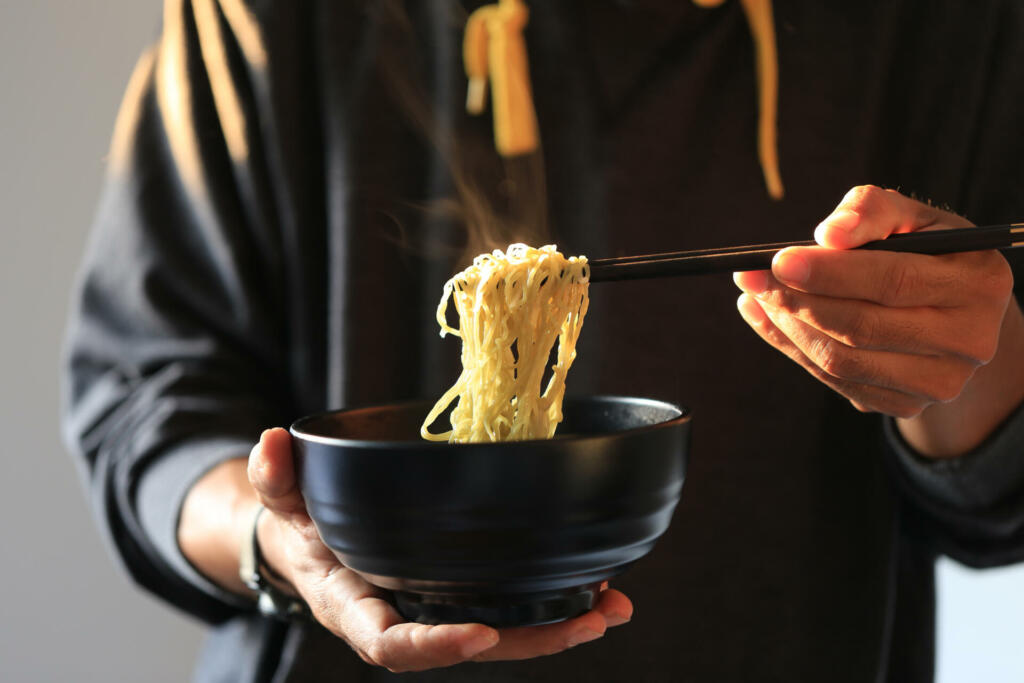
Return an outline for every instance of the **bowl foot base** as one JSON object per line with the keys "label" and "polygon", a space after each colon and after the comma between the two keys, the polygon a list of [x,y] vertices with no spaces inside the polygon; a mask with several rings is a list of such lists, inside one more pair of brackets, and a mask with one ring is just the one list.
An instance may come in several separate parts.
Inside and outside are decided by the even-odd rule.
{"label": "bowl foot base", "polygon": [[426,624],[461,623],[481,623],[495,627],[527,626],[558,622],[578,616],[593,608],[597,601],[600,591],[601,581],[561,590],[493,596],[489,595],[418,593],[394,591],[397,609],[408,620]]}

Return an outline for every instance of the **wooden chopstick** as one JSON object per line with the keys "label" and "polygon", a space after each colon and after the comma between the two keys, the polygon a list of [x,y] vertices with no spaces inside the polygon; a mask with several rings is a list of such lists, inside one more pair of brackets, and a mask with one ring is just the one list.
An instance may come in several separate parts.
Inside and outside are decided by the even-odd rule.
{"label": "wooden chopstick", "polygon": [[[769,269],[776,253],[788,247],[816,245],[815,241],[798,241],[760,244],[732,247],[670,252],[590,260],[590,282],[599,282],[765,269]],[[886,239],[866,243],[856,249],[896,251],[931,255],[994,249],[1009,249],[1024,246],[1024,222],[1002,225],[895,234]]]}

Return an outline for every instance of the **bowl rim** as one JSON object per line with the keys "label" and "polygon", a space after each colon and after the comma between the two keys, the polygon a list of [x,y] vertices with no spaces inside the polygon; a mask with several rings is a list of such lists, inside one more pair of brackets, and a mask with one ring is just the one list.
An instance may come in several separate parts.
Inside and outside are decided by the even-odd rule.
{"label": "bowl rim", "polygon": [[375,403],[322,411],[298,418],[289,427],[289,432],[294,438],[315,443],[355,449],[389,450],[406,449],[412,446],[434,450],[459,449],[515,450],[522,446],[549,444],[556,441],[579,443],[629,435],[636,435],[669,428],[689,422],[692,414],[689,408],[665,400],[643,397],[616,395],[580,395],[566,397],[564,401],[614,402],[652,405],[677,411],[678,415],[665,421],[602,434],[556,436],[551,439],[536,439],[495,442],[468,442],[452,443],[444,441],[432,441],[420,438],[408,440],[375,440],[325,436],[302,430],[304,425],[334,414],[393,407],[420,405],[431,405],[428,399],[398,401],[393,403]]}

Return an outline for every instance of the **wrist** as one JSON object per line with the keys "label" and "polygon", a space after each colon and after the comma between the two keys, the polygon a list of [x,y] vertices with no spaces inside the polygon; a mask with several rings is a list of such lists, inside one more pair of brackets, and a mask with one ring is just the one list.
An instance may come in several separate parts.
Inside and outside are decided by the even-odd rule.
{"label": "wrist", "polygon": [[217,465],[201,477],[190,490],[183,503],[178,522],[178,545],[186,560],[203,576],[220,587],[242,596],[251,595],[239,578],[238,559],[246,525],[250,522],[258,504],[255,494],[245,477],[245,460],[235,459]]}
{"label": "wrist", "polygon": [[265,519],[274,528],[275,515],[266,513],[266,509],[261,505],[256,508],[248,525],[247,538],[242,544],[239,560],[239,578],[257,597],[257,606],[260,614],[282,620],[302,620],[308,616],[308,608],[285,578],[269,568],[261,546],[260,533]]}
{"label": "wrist", "polygon": [[255,532],[261,555],[263,574],[266,579],[281,591],[293,597],[298,597],[300,593],[295,589],[290,570],[292,565],[287,561],[287,555],[285,551],[284,534],[280,517],[266,510],[258,519]]}

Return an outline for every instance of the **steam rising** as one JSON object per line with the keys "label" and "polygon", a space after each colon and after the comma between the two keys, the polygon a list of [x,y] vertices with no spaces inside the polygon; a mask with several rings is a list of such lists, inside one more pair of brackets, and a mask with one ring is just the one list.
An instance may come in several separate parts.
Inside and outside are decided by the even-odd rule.
{"label": "steam rising", "polygon": [[[452,181],[454,196],[433,202],[421,208],[430,213],[448,218],[463,228],[462,254],[458,261],[460,267],[468,266],[476,255],[504,248],[513,243],[540,245],[550,242],[543,154],[539,152],[503,159],[496,152],[490,139],[472,135],[472,125],[465,115],[456,119],[454,130],[440,126],[416,72],[419,62],[415,54],[416,37],[408,15],[396,0],[386,0],[378,6],[377,18],[380,30],[380,52],[378,66],[382,81],[410,121],[435,148],[445,162]],[[452,28],[465,26],[466,15],[459,7],[451,6]]]}

